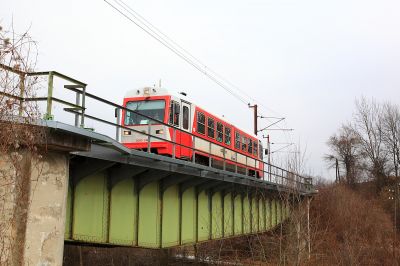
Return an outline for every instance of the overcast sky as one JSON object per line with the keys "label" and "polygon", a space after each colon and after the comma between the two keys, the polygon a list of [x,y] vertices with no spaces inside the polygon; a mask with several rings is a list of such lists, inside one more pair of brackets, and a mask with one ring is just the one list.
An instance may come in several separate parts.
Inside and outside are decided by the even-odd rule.
{"label": "overcast sky", "polygon": [[[303,1],[275,0],[252,1],[212,0],[193,1],[175,0],[164,1],[156,0],[125,0],[131,7],[211,68],[268,107],[260,112],[266,116],[286,116],[286,123],[279,126],[296,129],[290,134],[279,131],[270,132],[272,142],[300,142],[302,147],[307,147],[308,166],[312,174],[333,178],[322,158],[327,151],[326,141],[342,123],[351,119],[355,97],[365,96],[400,104],[400,2],[387,0],[371,1],[365,0]],[[13,19],[15,30],[21,32],[30,27],[30,34],[39,44],[38,70],[56,70],[88,83],[88,91],[116,102],[121,102],[126,90],[156,84],[161,78],[163,87],[186,92],[199,105],[218,115],[223,115],[243,129],[252,132],[252,113],[247,107],[119,14],[101,0],[77,1],[3,0],[0,10],[0,23],[7,28]],[[271,121],[260,121],[260,127]],[[279,149],[279,145],[273,145],[272,150]]]}

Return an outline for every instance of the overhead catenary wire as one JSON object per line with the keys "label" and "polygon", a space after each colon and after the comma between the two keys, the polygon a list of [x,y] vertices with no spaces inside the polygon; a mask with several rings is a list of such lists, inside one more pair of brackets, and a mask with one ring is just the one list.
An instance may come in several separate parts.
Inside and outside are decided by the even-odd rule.
{"label": "overhead catenary wire", "polygon": [[113,1],[116,3],[123,9],[136,19],[140,21],[138,22],[133,19],[116,6],[106,0],[103,1],[105,2],[123,16],[140,28],[152,37],[181,58],[182,59],[191,65],[209,78],[241,102],[247,105],[248,101],[236,93],[222,82],[208,72],[207,71],[208,68],[203,66],[203,67],[186,56],[167,41],[163,38],[158,33],[151,29],[151,27],[147,25],[137,18],[132,11],[131,11],[123,5],[123,1],[119,0],[119,2],[115,0]]}
{"label": "overhead catenary wire", "polygon": [[167,35],[162,32],[162,31],[133,9],[122,0],[113,0],[117,3],[129,13],[141,22],[145,27],[154,32],[159,36],[166,39],[178,48],[191,59],[195,61],[204,67],[204,71],[208,71],[238,91],[252,101],[257,103],[267,111],[269,110],[277,114],[277,112],[270,108],[266,106],[261,102],[255,99],[250,95],[246,92],[241,89],[236,85],[209,67],[204,63],[187,50],[172,39]]}
{"label": "overhead catenary wire", "polygon": [[248,93],[241,89],[235,84],[224,77],[209,67],[199,59],[164,33],[136,11],[128,5],[122,0],[114,0],[114,2],[118,2],[122,4],[125,8],[124,9],[143,23],[148,28],[153,30],[153,31],[159,33],[156,35],[160,35],[169,41],[187,55],[193,60],[204,67],[204,70],[211,73],[235,89],[252,101],[257,104],[266,111],[270,111],[276,114],[279,113],[265,105],[261,102],[257,100],[250,95]]}
{"label": "overhead catenary wire", "polygon": [[[122,0],[113,0],[117,5],[132,16],[137,21],[133,21],[123,11],[111,3],[110,0],[103,0],[109,5],[143,30],[152,37],[161,43],[169,49],[201,72],[226,90],[243,103],[247,104],[251,101],[256,103],[267,112],[279,113],[268,107],[260,101],[259,101],[241,89],[236,85],[209,67],[204,63],[164,33]],[[241,96],[235,92],[226,85],[228,85],[243,95]],[[194,66],[195,63],[199,65]]]}
{"label": "overhead catenary wire", "polygon": [[[230,81],[209,67],[172,39],[165,34],[122,0],[104,0],[107,4],[128,20],[133,23],[154,39],[199,71],[242,103],[248,105],[250,101],[258,103],[263,110],[272,112],[279,115],[279,113],[270,108],[247,93]],[[284,136],[292,142],[291,135],[284,131]],[[285,125],[286,121],[284,121]]]}

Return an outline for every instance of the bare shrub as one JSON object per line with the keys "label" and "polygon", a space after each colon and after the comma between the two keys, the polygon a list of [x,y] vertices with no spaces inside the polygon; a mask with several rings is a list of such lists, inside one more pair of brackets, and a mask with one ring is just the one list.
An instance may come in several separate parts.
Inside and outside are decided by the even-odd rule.
{"label": "bare shrub", "polygon": [[317,225],[316,237],[325,240],[317,245],[313,245],[313,253],[311,263],[317,265],[325,264],[334,265],[393,265],[393,257],[391,256],[392,240],[391,236],[392,232],[392,225],[390,217],[376,200],[364,198],[358,193],[350,189],[343,185],[332,185],[320,189],[319,193],[314,199],[311,209],[311,222]]}
{"label": "bare shrub", "polygon": [[29,204],[31,188],[31,172],[34,166],[31,162],[31,157],[40,156],[36,142],[37,136],[44,134],[39,127],[32,126],[32,122],[39,118],[38,105],[32,101],[24,100],[33,97],[39,79],[29,77],[26,73],[33,72],[35,65],[37,52],[35,43],[27,33],[17,34],[13,30],[7,31],[0,26],[0,265],[21,263],[26,228],[27,212]]}
{"label": "bare shrub", "polygon": [[[290,216],[286,221],[267,233],[257,234],[201,244],[198,247],[199,256],[203,263],[206,259],[215,264],[221,264],[225,263],[247,265],[395,265],[392,253],[392,239],[393,227],[390,216],[382,205],[380,200],[374,197],[375,193],[368,187],[365,191],[360,188],[351,189],[344,184],[326,184],[319,188],[319,192],[309,201],[298,193],[286,194],[281,192],[281,199],[292,206]],[[310,206],[310,217],[306,217]]]}

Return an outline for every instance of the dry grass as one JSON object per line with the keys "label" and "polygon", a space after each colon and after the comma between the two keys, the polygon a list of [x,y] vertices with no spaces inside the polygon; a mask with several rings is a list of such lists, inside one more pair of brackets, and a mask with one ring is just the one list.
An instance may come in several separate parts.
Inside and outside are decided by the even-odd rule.
{"label": "dry grass", "polygon": [[390,215],[386,213],[380,202],[371,195],[367,198],[343,185],[331,185],[320,189],[319,194],[315,198],[313,202],[311,212],[312,222],[316,225],[315,236],[316,240],[313,246],[312,260],[309,264],[318,265],[394,265],[394,260],[392,256],[392,243],[393,225],[391,221]]}

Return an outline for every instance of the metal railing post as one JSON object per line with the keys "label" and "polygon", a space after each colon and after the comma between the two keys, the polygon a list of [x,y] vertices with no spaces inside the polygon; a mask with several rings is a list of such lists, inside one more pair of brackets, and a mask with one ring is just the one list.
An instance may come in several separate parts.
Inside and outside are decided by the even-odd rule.
{"label": "metal railing post", "polygon": [[222,147],[223,157],[223,169],[225,172],[226,168],[226,152],[225,147]]}
{"label": "metal railing post", "polygon": [[173,139],[172,137],[173,144],[172,157],[175,158],[176,158],[176,131],[175,127],[171,127],[173,128]]}
{"label": "metal railing post", "polygon": [[209,167],[213,166],[212,165],[211,150],[211,145],[212,145],[210,141],[209,143]]}
{"label": "metal railing post", "polygon": [[272,174],[271,171],[272,173],[272,168],[270,163],[268,162],[269,176],[269,178],[268,176],[270,183],[272,178]]}
{"label": "metal railing post", "polygon": [[263,175],[262,180],[265,181],[265,175],[269,173],[266,171],[265,170],[265,166],[266,166],[264,162],[262,161],[258,161],[260,162],[258,163],[263,165],[263,169],[262,172],[263,170]]}
{"label": "metal railing post", "polygon": [[121,125],[121,111],[118,107],[116,110],[116,123],[118,126],[116,128],[116,139],[119,143],[120,139],[120,135],[121,129],[119,126]]}
{"label": "metal railing post", "polygon": [[81,118],[81,123],[80,127],[84,128],[85,127],[84,123],[85,115],[85,111],[86,107],[85,107],[86,91],[86,86],[83,86],[82,89],[82,106],[81,106],[82,108],[81,115],[82,113]]}
{"label": "metal railing post", "polygon": [[148,135],[147,142],[147,152],[150,153],[151,151],[151,147],[150,143],[151,139],[151,124],[150,120],[148,120],[148,124],[147,137]]}
{"label": "metal railing post", "polygon": [[[75,127],[79,127],[79,115],[80,117],[79,112],[79,110],[77,110],[78,113],[75,114]],[[77,106],[80,106],[80,93],[76,92],[76,100],[75,102]]]}
{"label": "metal railing post", "polygon": [[50,71],[48,77],[48,84],[47,101],[46,114],[44,115],[44,119],[47,120],[53,120],[54,118],[54,116],[52,114],[52,105],[53,87],[53,83],[54,75],[53,71]]}
{"label": "metal railing post", "polygon": [[249,175],[248,164],[248,156],[245,156],[246,159],[245,166],[246,164],[245,169],[245,175],[248,176]]}
{"label": "metal railing post", "polygon": [[238,169],[237,162],[238,164],[237,159],[237,152],[235,152],[235,163],[236,161],[235,166],[235,173],[239,172],[238,171]]}
{"label": "metal railing post", "polygon": [[192,162],[195,163],[195,139],[196,141],[195,137],[196,138],[193,134],[192,138],[193,136],[192,147]]}
{"label": "metal railing post", "polygon": [[255,175],[254,173],[256,179],[257,177],[257,159],[254,159],[255,163],[254,164],[255,171],[254,169],[255,173]]}

